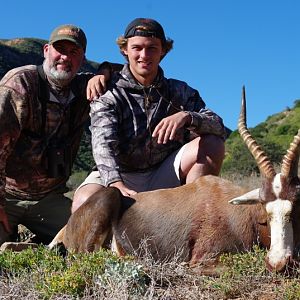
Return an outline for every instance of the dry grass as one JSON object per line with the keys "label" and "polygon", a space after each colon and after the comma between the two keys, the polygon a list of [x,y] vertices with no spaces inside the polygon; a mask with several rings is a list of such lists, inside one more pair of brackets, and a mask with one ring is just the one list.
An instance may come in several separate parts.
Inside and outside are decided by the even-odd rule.
{"label": "dry grass", "polygon": [[[0,299],[104,299],[127,299],[152,300],[156,299],[173,300],[226,299],[269,300],[274,299],[285,300],[300,299],[300,287],[299,272],[296,268],[288,274],[277,274],[266,271],[264,261],[265,251],[254,246],[253,251],[242,254],[228,255],[221,256],[221,263],[211,274],[200,272],[202,265],[192,268],[174,258],[171,262],[161,263],[154,261],[151,257],[119,259],[109,252],[103,250],[98,253],[63,257],[44,248],[32,252],[12,253],[6,253],[0,254]],[[231,178],[227,178],[248,189],[259,187],[261,181],[259,177],[253,176],[246,178],[235,176]],[[28,237],[26,231],[23,236]]]}
{"label": "dry grass", "polygon": [[248,177],[243,176],[238,174],[233,174],[229,175],[228,174],[221,176],[225,179],[229,180],[233,182],[237,185],[241,186],[248,190],[253,190],[251,189],[259,188],[261,184],[261,177],[254,174]]}
{"label": "dry grass", "polygon": [[117,299],[137,299],[146,300],[163,299],[168,300],[195,299],[245,299],[249,300],[256,299],[264,300],[279,299],[300,299],[299,273],[295,270],[287,275],[271,273],[265,270],[264,261],[265,252],[256,247],[252,251],[244,254],[228,255],[221,256],[221,265],[215,270],[214,275],[204,275],[199,272],[200,266],[192,268],[186,264],[178,262],[176,258],[168,263],[158,263],[149,257],[137,259],[127,258],[119,259],[109,252],[103,250],[93,254],[87,254],[75,256],[71,254],[65,258],[44,248],[35,251],[27,250],[17,254],[10,253],[0,254],[0,299]]}

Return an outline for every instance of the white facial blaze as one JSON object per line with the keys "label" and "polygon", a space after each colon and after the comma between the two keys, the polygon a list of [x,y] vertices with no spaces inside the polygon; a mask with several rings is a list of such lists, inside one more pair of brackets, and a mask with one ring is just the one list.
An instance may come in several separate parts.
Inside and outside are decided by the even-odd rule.
{"label": "white facial blaze", "polygon": [[268,202],[266,206],[266,210],[270,219],[271,240],[271,244],[270,249],[268,253],[268,261],[270,265],[276,269],[281,269],[286,263],[289,257],[291,257],[293,253],[293,230],[292,223],[290,219],[290,215],[292,210],[292,203],[288,200],[276,199],[278,200]]}
{"label": "white facial blaze", "polygon": [[277,174],[274,179],[272,185],[273,191],[277,199],[266,204],[266,210],[270,221],[269,222],[271,233],[271,242],[270,249],[268,253],[267,258],[269,264],[273,269],[278,270],[282,270],[288,262],[289,258],[291,258],[293,253],[293,230],[291,217],[292,207],[292,201],[282,199],[279,197],[282,190],[281,174]]}
{"label": "white facial blaze", "polygon": [[274,179],[272,184],[273,188],[273,191],[277,199],[279,199],[279,195],[282,189],[281,179],[280,181],[281,174],[279,173],[278,175],[277,173]]}

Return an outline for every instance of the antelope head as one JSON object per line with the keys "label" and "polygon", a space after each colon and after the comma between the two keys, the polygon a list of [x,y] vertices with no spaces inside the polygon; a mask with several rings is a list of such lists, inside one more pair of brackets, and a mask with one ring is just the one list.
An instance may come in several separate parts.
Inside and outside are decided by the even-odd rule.
{"label": "antelope head", "polygon": [[297,174],[300,145],[300,129],[294,138],[282,161],[280,173],[276,173],[272,163],[264,152],[250,134],[246,124],[246,108],[245,89],[243,86],[241,111],[238,124],[238,130],[243,140],[256,161],[262,177],[262,183],[261,187],[234,199],[229,202],[232,204],[251,204],[260,203],[264,206],[267,217],[267,221],[270,231],[271,244],[266,257],[266,264],[269,270],[282,271],[291,263],[298,241],[298,236],[300,236],[300,182]]}

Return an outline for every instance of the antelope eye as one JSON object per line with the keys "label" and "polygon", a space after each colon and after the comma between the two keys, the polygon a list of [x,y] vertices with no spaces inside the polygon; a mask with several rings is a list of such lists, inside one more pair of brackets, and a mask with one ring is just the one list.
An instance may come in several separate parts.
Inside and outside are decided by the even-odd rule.
{"label": "antelope eye", "polygon": [[267,220],[263,221],[259,221],[258,224],[263,226],[267,226]]}
{"label": "antelope eye", "polygon": [[266,214],[262,214],[264,215],[260,215],[257,220],[257,222],[259,225],[266,226],[268,222],[268,215]]}

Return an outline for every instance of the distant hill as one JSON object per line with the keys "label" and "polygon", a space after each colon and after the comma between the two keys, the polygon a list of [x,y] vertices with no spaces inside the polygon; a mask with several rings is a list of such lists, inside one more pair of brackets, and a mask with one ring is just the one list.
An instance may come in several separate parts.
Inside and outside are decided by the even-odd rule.
{"label": "distant hill", "polygon": [[[0,80],[6,72],[13,68],[29,64],[41,64],[43,61],[43,45],[48,42],[46,40],[31,38],[18,38],[9,40],[5,39],[0,39]],[[87,61],[83,66],[81,70],[95,72],[98,66],[98,63],[90,61]]]}

